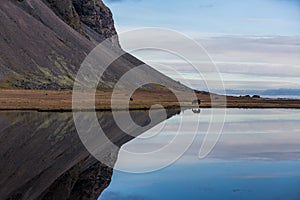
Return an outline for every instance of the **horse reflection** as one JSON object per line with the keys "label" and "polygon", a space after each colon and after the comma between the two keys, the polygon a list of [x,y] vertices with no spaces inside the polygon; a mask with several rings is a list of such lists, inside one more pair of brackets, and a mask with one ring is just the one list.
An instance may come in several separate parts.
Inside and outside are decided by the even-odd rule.
{"label": "horse reflection", "polygon": [[199,108],[193,108],[192,111],[193,113],[197,114],[201,113],[201,109]]}

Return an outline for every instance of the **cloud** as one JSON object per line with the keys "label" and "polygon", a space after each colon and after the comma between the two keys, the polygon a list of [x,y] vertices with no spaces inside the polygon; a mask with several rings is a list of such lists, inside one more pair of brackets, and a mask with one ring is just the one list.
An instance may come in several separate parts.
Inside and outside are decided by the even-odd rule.
{"label": "cloud", "polygon": [[279,64],[284,65],[291,65],[300,66],[300,61],[299,57],[300,49],[300,37],[271,36],[267,37],[247,36],[224,36],[222,37],[214,37],[206,39],[202,39],[198,40],[206,49],[211,55],[214,61],[230,62],[259,63]]}
{"label": "cloud", "polygon": [[[168,35],[147,33],[139,34],[135,33],[133,37],[135,41],[143,46],[147,46],[146,43],[155,44],[157,43],[164,44],[170,49],[177,49],[181,52],[185,52],[189,56],[184,58],[194,62],[196,68],[203,74],[206,80],[212,80],[217,77],[210,74],[214,72],[214,66],[206,53],[207,51],[214,62],[217,66],[222,74],[226,89],[258,89],[289,88],[300,88],[300,61],[299,57],[300,51],[300,37],[294,36],[256,36],[228,35],[203,37],[199,35],[195,37],[197,42],[204,47],[205,51],[197,52],[193,50],[192,45],[181,38],[175,40]],[[178,56],[162,51],[148,49],[135,52],[131,52],[139,58],[165,74],[181,82],[198,89],[203,89],[203,77],[200,77],[194,67]],[[135,44],[125,39],[121,33],[120,37],[122,42],[122,46],[126,49],[132,49]],[[181,72],[179,74],[184,75],[182,78],[170,70]],[[147,42],[143,45],[145,41],[147,37]],[[220,84],[216,82],[216,87]],[[154,62],[162,64],[158,65]]]}

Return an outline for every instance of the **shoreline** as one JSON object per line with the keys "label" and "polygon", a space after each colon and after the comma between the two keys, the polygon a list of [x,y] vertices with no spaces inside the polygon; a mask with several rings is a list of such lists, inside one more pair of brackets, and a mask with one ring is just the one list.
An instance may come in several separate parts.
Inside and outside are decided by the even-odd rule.
{"label": "shoreline", "polygon": [[[26,111],[49,112],[72,112],[72,90],[50,91],[52,90],[0,90],[0,111]],[[246,97],[227,96],[197,92],[196,91],[197,98],[201,100],[199,108],[222,108],[253,109],[300,109],[300,100],[290,99],[292,100],[280,99],[270,99]],[[181,108],[174,93],[164,90],[160,91],[138,90],[132,95],[132,101],[127,105],[131,111],[138,110],[149,110],[153,105],[158,104],[162,105],[166,109],[187,109],[198,108],[198,105],[193,105],[190,100],[183,101]],[[112,91],[105,90],[103,91],[98,91],[95,95],[95,109],[91,108],[83,108],[78,110],[85,111],[89,111],[93,110],[100,111],[111,111],[111,102],[110,102]],[[117,110],[127,110],[125,104],[119,103]],[[130,97],[125,92],[123,97],[128,98]],[[212,104],[211,99],[215,99]],[[225,100],[227,104],[223,104]],[[160,106],[155,109],[161,108]]]}

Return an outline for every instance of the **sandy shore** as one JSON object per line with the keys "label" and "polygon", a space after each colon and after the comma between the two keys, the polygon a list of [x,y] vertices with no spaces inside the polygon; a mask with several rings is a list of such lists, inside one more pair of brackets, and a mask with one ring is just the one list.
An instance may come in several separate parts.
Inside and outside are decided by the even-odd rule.
{"label": "sandy shore", "polygon": [[[0,90],[0,110],[22,110],[45,111],[72,111],[72,90],[56,91],[34,90]],[[211,95],[203,93],[197,93],[197,96],[201,101],[200,107],[204,108],[217,107],[240,108],[300,108],[300,100],[289,100],[271,99],[242,97],[238,97],[215,95]],[[129,109],[134,110],[149,109],[152,105],[159,104],[167,108],[179,108],[179,104],[175,95],[169,91],[156,91],[138,90],[131,97],[125,93],[120,96],[120,101],[118,105],[119,110],[125,108],[124,102],[128,104],[127,99],[132,98],[129,102]],[[110,101],[112,92],[108,90],[106,91],[98,91],[95,96],[96,101],[95,104],[95,108],[100,111],[109,110],[111,109],[111,103]],[[198,106],[192,103],[193,99],[187,98],[180,104],[187,108],[192,108]],[[88,110],[92,108],[84,108]],[[82,96],[86,98],[86,95]],[[226,104],[224,100],[224,99],[226,99]]]}

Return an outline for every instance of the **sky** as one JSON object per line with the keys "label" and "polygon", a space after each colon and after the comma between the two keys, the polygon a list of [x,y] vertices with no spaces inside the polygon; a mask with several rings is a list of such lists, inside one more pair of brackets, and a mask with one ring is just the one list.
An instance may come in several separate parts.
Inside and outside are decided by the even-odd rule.
{"label": "sky", "polygon": [[[224,82],[225,90],[260,90],[286,88],[299,89],[300,81],[300,0],[254,0],[250,1],[222,0],[204,0],[176,1],[166,0],[162,1],[156,0],[105,0],[105,2],[112,11],[118,33],[145,27],[158,27],[170,29],[180,32],[203,46],[220,71]],[[131,52],[136,56],[160,71],[180,81],[197,89],[216,91],[221,90],[217,85],[207,89],[202,79],[193,76],[194,72],[186,70],[187,64],[179,59],[169,57],[152,51],[153,52]],[[201,68],[206,79],[213,79],[214,74],[208,74]],[[183,41],[173,41],[181,48],[185,48]],[[206,65],[204,61],[199,58],[196,62],[202,63],[204,69]],[[172,71],[170,67],[180,72],[180,77]],[[125,46],[121,33],[120,38],[121,45]],[[151,40],[150,36],[144,39]],[[152,64],[157,62],[161,65]]]}
{"label": "sky", "polygon": [[175,29],[179,31],[201,33],[218,33],[234,35],[238,34],[255,35],[279,35],[300,36],[300,0],[253,0],[249,1],[243,0],[239,1],[233,0],[194,0],[184,1],[162,0],[105,0],[113,13],[116,25],[119,30],[127,30],[128,28],[147,27],[162,27]]}

